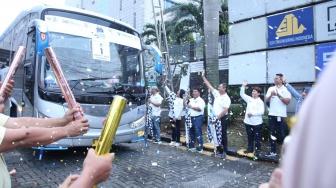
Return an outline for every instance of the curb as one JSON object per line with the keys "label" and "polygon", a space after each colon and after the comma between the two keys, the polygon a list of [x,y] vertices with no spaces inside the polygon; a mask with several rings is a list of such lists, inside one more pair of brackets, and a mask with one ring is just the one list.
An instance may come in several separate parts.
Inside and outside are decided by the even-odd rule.
{"label": "curb", "polygon": [[[261,156],[257,159],[256,160],[245,156],[239,155],[237,151],[240,149],[233,147],[228,147],[227,155],[243,158],[247,158],[251,160],[259,161],[270,162],[278,164],[279,163],[279,159],[276,155],[276,157],[271,157]],[[161,140],[169,143],[171,140],[171,135],[167,134],[162,134],[161,132]],[[214,147],[212,146],[207,145],[209,144],[204,144],[203,147],[204,150],[209,151],[214,151]],[[182,146],[186,146],[185,142],[181,141]]]}

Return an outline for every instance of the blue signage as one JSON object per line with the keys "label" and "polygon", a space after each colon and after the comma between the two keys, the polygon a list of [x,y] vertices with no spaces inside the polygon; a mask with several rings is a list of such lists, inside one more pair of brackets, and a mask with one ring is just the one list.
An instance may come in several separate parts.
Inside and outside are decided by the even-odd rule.
{"label": "blue signage", "polygon": [[332,58],[332,57],[336,55],[336,42],[332,43],[329,43],[316,45],[316,49],[317,61],[316,67],[317,71],[317,75],[319,75],[323,69]]}
{"label": "blue signage", "polygon": [[268,47],[271,48],[275,47],[292,45],[313,42],[314,40],[314,24],[313,7],[309,7],[307,8],[301,9],[271,16],[267,17],[268,23]]}

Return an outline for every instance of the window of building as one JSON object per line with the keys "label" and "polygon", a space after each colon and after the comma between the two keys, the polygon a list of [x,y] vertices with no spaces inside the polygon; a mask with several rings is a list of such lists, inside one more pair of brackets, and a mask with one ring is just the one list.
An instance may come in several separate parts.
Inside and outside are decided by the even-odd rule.
{"label": "window of building", "polygon": [[133,20],[133,27],[136,28],[136,13],[134,13],[133,17],[134,15]]}
{"label": "window of building", "polygon": [[120,0],[120,10],[122,10],[122,0]]}

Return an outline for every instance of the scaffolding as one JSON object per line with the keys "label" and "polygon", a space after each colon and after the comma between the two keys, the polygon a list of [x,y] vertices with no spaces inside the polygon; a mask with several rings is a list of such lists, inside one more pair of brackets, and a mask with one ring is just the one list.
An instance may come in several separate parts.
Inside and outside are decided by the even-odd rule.
{"label": "scaffolding", "polygon": [[[172,79],[171,68],[170,64],[169,49],[168,45],[166,32],[165,25],[163,17],[163,13],[161,4],[161,0],[152,0],[152,3],[153,13],[155,24],[154,22],[155,27],[157,43],[159,50],[161,51],[164,58],[164,62],[162,63],[163,67],[162,74],[162,81],[169,80],[170,84],[170,87],[171,91],[174,91]],[[157,9],[159,9],[158,14],[159,20],[157,20]]]}

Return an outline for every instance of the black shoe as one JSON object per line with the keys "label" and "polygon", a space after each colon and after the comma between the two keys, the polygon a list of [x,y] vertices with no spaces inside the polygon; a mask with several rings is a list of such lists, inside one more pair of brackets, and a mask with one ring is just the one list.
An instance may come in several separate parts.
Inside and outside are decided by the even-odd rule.
{"label": "black shoe", "polygon": [[258,158],[259,158],[260,154],[260,152],[259,151],[255,151],[254,156]]}

